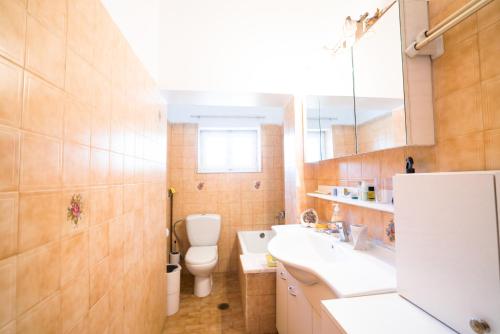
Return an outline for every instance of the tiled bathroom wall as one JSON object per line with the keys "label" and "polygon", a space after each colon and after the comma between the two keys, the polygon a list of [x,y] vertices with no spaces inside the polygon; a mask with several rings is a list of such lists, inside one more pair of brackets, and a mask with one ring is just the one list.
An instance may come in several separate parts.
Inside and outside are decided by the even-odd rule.
{"label": "tiled bathroom wall", "polygon": [[[165,259],[165,237],[166,117],[163,103],[154,84],[98,0],[1,0],[0,8],[0,333],[158,333],[163,323],[165,299],[164,269]],[[76,226],[66,215],[73,195],[80,194],[83,216]]]}
{"label": "tiled bathroom wall", "polygon": [[[434,117],[435,121],[436,145],[432,147],[404,148],[388,150],[360,155],[354,157],[323,161],[313,167],[317,184],[355,184],[358,180],[388,179],[396,173],[404,172],[405,156],[414,157],[416,172],[443,171],[456,171],[500,169],[500,1],[494,1],[444,35],[445,47],[445,54],[433,62]],[[386,240],[385,228],[393,215],[343,205],[348,220],[368,224],[370,233],[373,237]],[[467,0],[430,0],[431,27],[465,4]],[[323,219],[330,219],[332,203],[316,200],[316,206]]]}
{"label": "tiled bathroom wall", "polygon": [[[280,211],[284,210],[283,175],[283,137],[282,126],[274,125],[262,125],[261,131],[262,141],[262,173],[219,173],[201,174],[197,172],[197,124],[169,124],[169,186],[174,187],[177,191],[174,198],[174,222],[191,214],[204,213],[219,213],[222,217],[222,226],[219,244],[219,259],[216,272],[237,272],[238,262],[237,232],[243,230],[260,230],[268,229],[273,225],[278,223],[276,217]],[[189,246],[185,230],[185,224],[181,223],[178,230],[184,255]]]}

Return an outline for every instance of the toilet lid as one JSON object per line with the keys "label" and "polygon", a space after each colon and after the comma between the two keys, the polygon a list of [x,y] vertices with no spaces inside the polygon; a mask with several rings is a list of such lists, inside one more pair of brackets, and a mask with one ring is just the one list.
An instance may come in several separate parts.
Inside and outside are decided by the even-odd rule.
{"label": "toilet lid", "polygon": [[204,264],[214,262],[217,258],[217,246],[199,246],[197,247],[190,247],[186,255],[186,262],[192,264]]}

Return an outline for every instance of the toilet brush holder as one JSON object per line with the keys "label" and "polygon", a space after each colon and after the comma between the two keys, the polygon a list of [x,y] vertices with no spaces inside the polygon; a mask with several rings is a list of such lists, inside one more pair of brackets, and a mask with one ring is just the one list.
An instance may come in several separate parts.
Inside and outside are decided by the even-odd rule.
{"label": "toilet brush holder", "polygon": [[172,315],[178,312],[179,308],[180,294],[180,286],[181,270],[182,270],[181,266],[177,264],[178,265],[168,264],[166,270],[167,297],[166,314],[168,316]]}
{"label": "toilet brush holder", "polygon": [[174,264],[175,265],[179,264],[180,260],[180,252],[170,252],[169,261],[170,264]]}

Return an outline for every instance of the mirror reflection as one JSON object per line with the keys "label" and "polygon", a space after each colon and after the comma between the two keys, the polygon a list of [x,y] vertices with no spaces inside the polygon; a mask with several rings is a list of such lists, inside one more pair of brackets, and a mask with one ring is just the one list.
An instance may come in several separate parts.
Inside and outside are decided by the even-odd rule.
{"label": "mirror reflection", "polygon": [[312,162],[355,154],[356,153],[355,120],[354,108],[352,58],[350,49],[346,49],[333,55],[329,55],[332,59],[332,68],[325,71],[324,75],[330,76],[333,80],[334,84],[326,94],[308,95],[305,99],[303,109],[305,114],[304,121],[304,156],[306,162]]}
{"label": "mirror reflection", "polygon": [[306,101],[306,106],[307,124],[305,136],[305,156],[306,162],[311,162],[345,156],[355,154],[356,145],[354,109],[352,96],[307,96]]}
{"label": "mirror reflection", "polygon": [[403,69],[401,47],[400,24],[398,3],[396,2],[386,13],[357,40],[353,47],[353,59],[356,119],[357,133],[357,153],[364,153],[382,149],[406,145],[406,135],[404,101]]}

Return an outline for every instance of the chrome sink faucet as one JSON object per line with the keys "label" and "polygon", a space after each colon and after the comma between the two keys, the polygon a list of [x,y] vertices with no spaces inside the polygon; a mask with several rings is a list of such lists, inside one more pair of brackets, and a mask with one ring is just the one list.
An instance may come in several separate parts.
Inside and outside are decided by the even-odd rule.
{"label": "chrome sink faucet", "polygon": [[348,233],[346,224],[343,222],[336,222],[335,224],[337,228],[339,235],[339,240],[343,242],[348,242],[349,240],[349,233]]}

